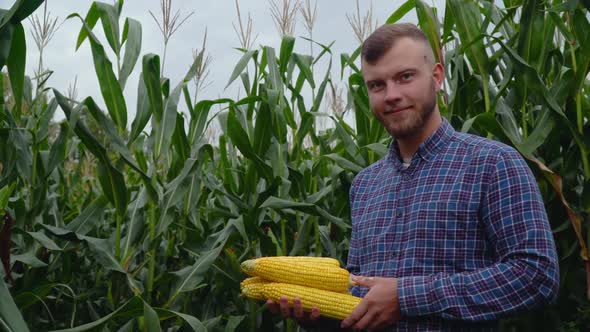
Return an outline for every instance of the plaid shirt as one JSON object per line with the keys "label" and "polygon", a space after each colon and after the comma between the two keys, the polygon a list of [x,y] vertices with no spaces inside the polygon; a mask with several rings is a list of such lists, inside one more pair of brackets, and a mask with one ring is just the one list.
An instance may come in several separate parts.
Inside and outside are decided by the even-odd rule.
{"label": "plaid shirt", "polygon": [[[477,136],[456,132],[444,117],[441,127],[421,145],[412,159],[410,166],[404,169],[397,151],[396,144],[392,144],[388,155],[362,171],[355,177],[350,193],[352,228],[348,267],[351,273],[363,276],[398,277],[398,291],[402,320],[387,331],[494,330],[498,327],[497,319],[504,315],[554,300],[557,296],[559,275],[557,257],[554,242],[544,206],[534,177],[519,153],[507,145]],[[352,294],[363,297],[367,292],[367,288],[355,287]]]}

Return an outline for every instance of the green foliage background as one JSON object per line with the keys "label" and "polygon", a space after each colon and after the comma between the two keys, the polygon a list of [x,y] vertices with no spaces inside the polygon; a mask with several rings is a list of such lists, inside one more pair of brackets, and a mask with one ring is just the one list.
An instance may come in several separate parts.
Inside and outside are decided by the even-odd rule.
{"label": "green foliage background", "polygon": [[[85,17],[71,15],[82,23],[76,46],[89,42],[102,95],[72,101],[59,89],[50,89],[25,75],[26,44],[22,21],[42,5],[42,0],[19,0],[9,9],[0,9],[0,67],[8,70],[0,76],[0,97],[0,216],[11,216],[0,221],[0,256],[11,271],[10,277],[0,270],[0,328],[7,331],[112,331],[247,331],[296,330],[295,324],[269,315],[260,304],[239,296],[240,262],[256,255],[319,255],[335,257],[345,264],[350,230],[348,189],[355,174],[384,155],[391,138],[372,117],[358,64],[358,49],[350,54],[333,54],[330,45],[317,44],[322,51],[316,56],[294,53],[295,39],[286,35],[277,49],[269,46],[244,52],[227,83],[241,84],[247,95],[243,99],[192,100],[187,87],[203,57],[199,56],[184,78],[160,78],[160,56],[151,53],[140,58],[141,23],[123,15],[123,0],[114,5],[94,2]],[[447,0],[444,18],[423,1],[405,1],[387,21],[395,22],[414,9],[439,59],[446,64],[447,84],[438,101],[442,111],[456,129],[496,139],[514,146],[529,162],[543,194],[560,255],[561,288],[558,303],[502,321],[503,331],[586,331],[590,325],[588,277],[590,186],[589,142],[590,90],[590,26],[588,1],[505,0],[501,2]],[[354,112],[352,125],[340,115],[323,113],[327,89],[333,89],[331,66],[338,65],[347,83],[347,104]],[[135,116],[130,120],[122,91],[133,68],[141,67]],[[213,118],[223,128],[217,144],[208,144],[204,135]],[[55,138],[51,135],[53,115],[60,110],[66,115]],[[326,73],[313,70],[318,60],[330,62]],[[100,21],[106,40],[99,40],[92,32]],[[330,130],[319,130],[318,118],[330,119]],[[105,53],[107,46],[116,54],[116,66]],[[188,105],[188,115],[178,112],[179,102]],[[96,98],[102,98],[107,110],[98,107]],[[222,111],[213,115],[212,108],[220,106]],[[311,89],[313,98],[303,97]]]}

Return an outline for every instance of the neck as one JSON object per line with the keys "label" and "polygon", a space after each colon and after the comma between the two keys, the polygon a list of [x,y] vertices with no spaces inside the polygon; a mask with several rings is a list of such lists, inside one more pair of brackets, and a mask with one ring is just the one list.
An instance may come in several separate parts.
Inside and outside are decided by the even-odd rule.
{"label": "neck", "polygon": [[437,106],[423,126],[416,134],[401,138],[396,138],[401,158],[405,160],[411,159],[421,144],[425,141],[439,128],[442,123],[441,116]]}

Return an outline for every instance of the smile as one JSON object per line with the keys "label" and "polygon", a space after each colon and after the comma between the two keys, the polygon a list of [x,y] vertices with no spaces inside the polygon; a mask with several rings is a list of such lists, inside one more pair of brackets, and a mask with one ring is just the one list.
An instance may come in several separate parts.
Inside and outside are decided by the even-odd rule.
{"label": "smile", "polygon": [[408,106],[408,107],[401,108],[397,108],[392,110],[388,110],[383,113],[387,114],[395,114],[400,113],[404,111],[409,109],[412,106]]}

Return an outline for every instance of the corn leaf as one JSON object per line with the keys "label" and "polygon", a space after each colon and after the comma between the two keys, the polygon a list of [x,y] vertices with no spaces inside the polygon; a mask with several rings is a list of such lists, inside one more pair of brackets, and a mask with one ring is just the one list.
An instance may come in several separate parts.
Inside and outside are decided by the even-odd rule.
{"label": "corn leaf", "polygon": [[4,278],[0,278],[0,297],[3,301],[0,301],[0,326],[5,330],[9,332],[18,332],[22,331],[24,332],[29,331],[27,326],[6,285],[4,281]]}
{"label": "corn leaf", "polygon": [[9,54],[7,60],[7,66],[12,90],[15,102],[15,114],[20,118],[22,106],[22,101],[25,75],[26,57],[26,46],[24,29],[20,23],[15,26],[14,32],[12,34],[12,40]]}
{"label": "corn leaf", "polygon": [[122,66],[119,75],[119,83],[124,90],[128,78],[136,64],[141,50],[142,42],[142,30],[140,22],[131,18],[127,18],[125,22],[123,36],[123,41],[125,43],[125,53]]}
{"label": "corn leaf", "polygon": [[125,100],[123,96],[122,89],[114,73],[112,64],[108,58],[103,47],[84,20],[77,14],[73,14],[68,17],[77,17],[81,19],[84,27],[87,31],[91,47],[94,63],[96,73],[99,80],[100,90],[109,113],[112,119],[117,125],[121,133],[126,129],[127,121],[127,112]]}

